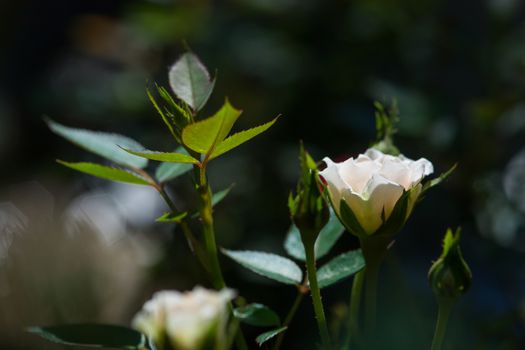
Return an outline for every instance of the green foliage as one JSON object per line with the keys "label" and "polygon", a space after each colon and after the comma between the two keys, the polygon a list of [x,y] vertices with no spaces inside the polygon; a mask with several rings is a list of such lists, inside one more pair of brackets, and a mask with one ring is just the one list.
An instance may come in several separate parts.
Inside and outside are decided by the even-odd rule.
{"label": "green foliage", "polygon": [[70,168],[90,175],[109,180],[133,184],[146,185],[152,185],[137,174],[132,173],[126,170],[102,165],[91,163],[86,162],[82,162],[74,163],[57,160],[57,162],[65,166]]}
{"label": "green foliage", "polygon": [[194,167],[190,164],[178,163],[169,163],[165,162],[160,164],[156,169],[155,173],[155,177],[159,183],[163,183],[167,182],[176,178],[190,171]]}
{"label": "green foliage", "polygon": [[175,94],[195,111],[199,110],[204,106],[212,92],[215,84],[215,79],[211,80],[210,76],[206,68],[201,62],[197,56],[190,52],[187,52],[180,57],[171,68],[169,72],[169,82],[172,89]]}
{"label": "green foliage", "polygon": [[234,309],[234,316],[242,322],[254,326],[264,327],[271,326],[280,326],[280,319],[278,315],[272,310],[266,306],[262,304],[257,303],[253,303],[245,306]]}
{"label": "green foliage", "polygon": [[394,145],[393,137],[397,130],[395,127],[399,120],[399,112],[395,101],[392,102],[391,108],[387,111],[380,102],[376,101],[374,105],[376,109],[375,115],[376,129],[376,143],[371,147],[378,149],[384,153],[398,156],[400,153],[399,149]]}
{"label": "green foliage", "polygon": [[235,148],[257,136],[262,133],[268,129],[277,121],[278,116],[271,121],[256,127],[236,133],[230,136],[218,144],[212,153],[210,159],[215,158]]}
{"label": "green foliage", "polygon": [[268,253],[252,251],[233,251],[223,249],[222,252],[235,261],[246,268],[254,272],[263,276],[285,284],[290,284],[294,285],[299,284],[302,282],[303,275],[301,269],[291,260],[272,253]]}
{"label": "green foliage", "polygon": [[123,149],[127,152],[134,155],[148,159],[153,160],[164,162],[182,163],[199,164],[200,161],[187,154],[172,152],[163,152],[146,150],[140,151],[136,151],[128,149]]}
{"label": "green foliage", "polygon": [[159,222],[172,222],[179,223],[189,214],[186,212],[181,212],[183,213],[178,213],[175,215],[172,213],[166,213],[159,217],[154,221]]}
{"label": "green foliage", "polygon": [[319,286],[321,288],[327,287],[355,274],[365,267],[365,261],[361,250],[357,248],[357,250],[346,252],[334,258],[324,265],[318,270],[317,275]]}
{"label": "green foliage", "polygon": [[99,132],[89,130],[72,128],[62,125],[49,119],[45,120],[52,131],[73,143],[89,151],[121,165],[131,167],[142,168],[146,166],[148,162],[146,159],[130,154],[119,147],[134,149],[143,149],[143,146],[134,140],[125,136],[111,133]]}
{"label": "green foliage", "polygon": [[256,337],[256,339],[255,339],[257,343],[260,347],[266,342],[276,336],[283,332],[287,329],[286,325],[285,327],[281,327],[267,332],[263,333]]}
{"label": "green foliage", "polygon": [[454,299],[466,293],[470,287],[472,280],[472,274],[470,269],[463,257],[461,252],[460,245],[461,231],[459,227],[454,233],[449,228],[446,232],[443,242],[443,248],[442,253],[438,259],[432,265],[428,274],[429,283],[435,294],[440,298]]}
{"label": "green foliage", "polygon": [[[345,229],[337,217],[334,211],[331,208],[330,213],[330,218],[327,224],[322,229],[315,243],[315,255],[316,259],[320,259],[328,253],[343,233]],[[292,225],[289,230],[285,238],[284,247],[287,253],[294,258],[302,261],[306,261],[304,246],[302,242],[298,228],[294,225]]]}
{"label": "green foliage", "polygon": [[126,327],[113,325],[93,324],[72,324],[70,325],[63,325],[47,327],[32,327],[27,329],[28,332],[35,334],[51,342],[71,346],[94,347],[101,347],[130,350],[134,349],[139,350],[144,349],[155,350],[154,346],[149,342],[146,336],[139,332]]}
{"label": "green foliage", "polygon": [[428,190],[444,181],[454,172],[457,167],[457,163],[444,173],[441,174],[437,177],[431,180],[426,182],[423,186],[420,196],[419,195],[418,200],[420,200],[424,198],[424,196]]}

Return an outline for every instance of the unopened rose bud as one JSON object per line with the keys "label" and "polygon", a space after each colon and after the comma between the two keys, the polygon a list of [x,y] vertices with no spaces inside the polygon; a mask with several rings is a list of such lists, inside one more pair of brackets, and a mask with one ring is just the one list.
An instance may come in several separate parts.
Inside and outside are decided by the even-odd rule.
{"label": "unopened rose bud", "polygon": [[301,144],[301,153],[300,157],[301,163],[301,178],[297,187],[297,194],[289,197],[289,207],[292,220],[299,230],[301,234],[302,239],[314,243],[321,229],[327,224],[330,215],[328,206],[321,191],[315,163],[308,153],[304,149]]}
{"label": "unopened rose bud", "polygon": [[434,292],[439,297],[454,299],[466,293],[471,284],[472,276],[471,272],[468,266],[462,256],[460,248],[460,231],[458,228],[454,234],[451,229],[448,229],[443,242],[443,251],[440,257],[433,263],[428,275],[430,285]]}
{"label": "unopened rose bud", "polygon": [[155,294],[152,299],[145,303],[142,310],[135,317],[132,323],[134,328],[144,333],[156,344],[159,349],[165,349],[169,347],[179,350],[198,350],[203,349],[210,344],[215,344],[220,338],[224,337],[228,313],[227,304],[234,298],[234,292],[228,288],[217,292],[199,287],[195,287],[192,291],[184,293],[176,291],[162,291]]}

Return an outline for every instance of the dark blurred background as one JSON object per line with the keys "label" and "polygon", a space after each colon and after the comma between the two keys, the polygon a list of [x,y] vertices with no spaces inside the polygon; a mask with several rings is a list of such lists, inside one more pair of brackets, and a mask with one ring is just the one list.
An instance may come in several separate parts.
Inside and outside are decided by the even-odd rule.
{"label": "dark blurred background", "polygon": [[[92,321],[126,324],[154,291],[167,288],[188,289],[197,284],[208,285],[178,230],[152,221],[166,210],[154,191],[137,186],[113,184],[76,173],[54,163],[56,158],[72,161],[100,160],[51,133],[41,118],[45,114],[66,125],[125,134],[154,149],[171,150],[175,145],[146,97],[145,88],[154,81],[167,86],[167,69],[189,44],[211,71],[218,70],[216,89],[202,116],[211,115],[227,95],[235,106],[245,110],[237,128],[253,127],[279,114],[284,115],[270,131],[211,164],[211,183],[218,191],[235,182],[234,190],[216,210],[219,245],[233,249],[255,249],[285,254],[281,244],[290,223],[285,200],[297,177],[299,139],[318,160],[325,156],[341,160],[364,151],[374,138],[373,100],[397,101],[402,116],[396,141],[406,157],[431,159],[438,174],[458,162],[459,168],[445,184],[432,190],[416,211],[399,238],[383,271],[380,293],[381,324],[377,349],[429,349],[437,308],[425,277],[431,262],[439,255],[441,239],[447,227],[463,226],[463,252],[474,273],[472,289],[456,306],[448,331],[446,349],[525,349],[525,3],[517,0],[451,1],[326,0],[136,1],[4,1],[0,3],[0,292],[0,344],[2,349],[60,349],[23,333],[23,326]],[[284,314],[294,299],[295,290],[258,277],[223,258],[228,283],[250,301],[262,302]],[[306,298],[285,340],[284,349],[313,349],[317,332],[310,301]],[[323,296],[331,319],[344,314],[352,280],[324,289]],[[189,175],[173,181],[171,190],[179,206],[189,208],[195,203]],[[332,255],[358,246],[355,238],[343,234]],[[246,327],[250,339],[262,330]]]}

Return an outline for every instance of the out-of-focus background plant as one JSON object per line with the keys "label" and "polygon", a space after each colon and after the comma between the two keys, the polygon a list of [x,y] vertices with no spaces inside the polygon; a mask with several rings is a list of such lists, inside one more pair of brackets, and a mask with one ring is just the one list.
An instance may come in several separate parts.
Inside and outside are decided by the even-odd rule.
{"label": "out-of-focus background plant", "polygon": [[[310,0],[152,1],[39,1],[21,0],[0,3],[0,200],[0,342],[2,349],[41,349],[43,344],[22,332],[25,325],[98,321],[126,324],[154,290],[171,288],[185,290],[203,282],[203,273],[188,251],[182,234],[174,235],[169,225],[151,222],[167,209],[152,189],[112,183],[80,175],[54,163],[55,158],[91,161],[93,157],[51,133],[41,117],[45,114],[67,125],[123,133],[155,149],[169,149],[172,141],[148,100],[144,89],[155,81],[167,87],[167,68],[188,44],[211,70],[218,68],[217,87],[203,114],[209,115],[221,105],[225,95],[245,110],[237,125],[239,130],[264,123],[280,112],[283,116],[272,131],[214,162],[209,168],[211,184],[218,189],[237,183],[215,212],[219,246],[279,252],[290,222],[286,202],[297,178],[297,140],[301,138],[315,160],[327,155],[338,161],[357,154],[375,137],[373,100],[388,102],[396,98],[401,116],[396,143],[406,156],[430,158],[439,174],[458,161],[459,167],[447,183],[428,195],[408,222],[385,264],[383,290],[379,290],[380,329],[391,348],[428,348],[433,329],[436,307],[425,277],[432,257],[438,256],[442,233],[449,226],[462,226],[462,249],[475,276],[468,298],[459,301],[447,335],[450,343],[459,348],[492,349],[522,349],[525,345],[525,40],[525,4],[516,0],[452,1],[318,1]],[[229,287],[240,289],[247,300],[261,302],[277,310],[286,310],[296,296],[293,290],[255,276],[221,257]],[[313,340],[303,335],[317,333],[310,304],[304,303],[290,328],[282,348],[310,348]],[[326,289],[322,294],[330,318],[344,320],[350,280]],[[195,207],[188,175],[175,180],[170,189],[180,207]],[[359,246],[356,239],[345,233],[332,254]],[[259,331],[246,328],[250,340]],[[335,320],[332,329],[342,326]],[[61,347],[45,344],[50,349]]]}

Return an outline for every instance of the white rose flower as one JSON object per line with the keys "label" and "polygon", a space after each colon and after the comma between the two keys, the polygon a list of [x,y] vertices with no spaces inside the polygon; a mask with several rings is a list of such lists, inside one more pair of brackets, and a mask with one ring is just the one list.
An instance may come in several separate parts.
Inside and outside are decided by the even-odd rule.
{"label": "white rose flower", "polygon": [[[433,172],[433,164],[423,157],[415,161],[407,158],[402,155],[396,156],[388,155],[372,148],[355,158],[350,158],[343,162],[337,164],[328,158],[323,159],[327,166],[320,174],[327,184],[329,195],[334,209],[345,225],[351,232],[358,235],[363,234],[370,235],[376,232],[390,216],[396,204],[405,193],[408,195],[407,200],[406,214],[403,221],[408,218],[421,191],[421,182],[423,178]],[[357,230],[341,214],[341,201],[347,205],[354,215],[361,227]]]}
{"label": "white rose flower", "polygon": [[133,327],[147,335],[160,348],[164,348],[164,340],[166,336],[172,347],[178,350],[195,350],[202,349],[208,341],[213,342],[224,335],[228,314],[228,302],[234,298],[235,294],[231,289],[224,289],[218,292],[199,287],[195,287],[192,291],[184,293],[176,291],[162,291],[155,293],[153,297],[144,304],[143,308],[135,317],[132,322]]}

